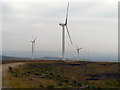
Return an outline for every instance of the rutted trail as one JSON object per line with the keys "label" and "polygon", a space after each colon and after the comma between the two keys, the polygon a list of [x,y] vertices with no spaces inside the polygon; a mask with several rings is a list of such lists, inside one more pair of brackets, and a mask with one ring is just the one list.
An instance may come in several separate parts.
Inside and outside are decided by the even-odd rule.
{"label": "rutted trail", "polygon": [[25,62],[20,62],[18,63],[12,63],[4,64],[0,65],[1,67],[2,65],[2,71],[0,71],[2,73],[2,77],[1,75],[0,78],[1,76],[3,80],[4,78],[4,82],[2,86],[4,88],[8,88],[9,87],[10,89],[9,82],[9,81],[7,77],[7,72],[9,68],[9,67],[16,68],[14,67],[27,63]]}
{"label": "rutted trail", "polygon": [[2,89],[2,64],[0,62],[0,89]]}

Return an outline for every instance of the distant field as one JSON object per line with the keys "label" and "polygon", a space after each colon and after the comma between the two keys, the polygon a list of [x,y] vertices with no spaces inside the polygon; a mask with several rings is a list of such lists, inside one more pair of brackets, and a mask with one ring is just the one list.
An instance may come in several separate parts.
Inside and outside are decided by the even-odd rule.
{"label": "distant field", "polygon": [[[39,61],[36,61],[24,64],[25,65],[20,65],[16,68],[15,69],[11,68],[9,68],[8,74],[9,72],[9,77],[11,87],[18,88],[118,88],[120,83],[120,74],[118,71],[118,66],[120,63],[110,62],[89,62],[85,61],[77,62],[66,62],[51,60],[43,60]],[[14,61],[13,61],[11,62],[16,62]],[[5,61],[4,63],[6,63]]]}

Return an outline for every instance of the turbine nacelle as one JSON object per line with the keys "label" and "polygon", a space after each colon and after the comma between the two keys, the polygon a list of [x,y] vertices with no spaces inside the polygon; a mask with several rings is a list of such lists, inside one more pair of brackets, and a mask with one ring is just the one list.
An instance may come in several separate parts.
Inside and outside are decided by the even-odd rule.
{"label": "turbine nacelle", "polygon": [[34,41],[31,41],[31,43],[34,43]]}
{"label": "turbine nacelle", "polygon": [[77,50],[84,49],[82,48],[77,48]]}
{"label": "turbine nacelle", "polygon": [[66,26],[66,24],[62,23],[58,24],[61,26]]}
{"label": "turbine nacelle", "polygon": [[35,43],[35,41],[31,41],[31,43]]}
{"label": "turbine nacelle", "polygon": [[35,39],[30,42],[34,43],[35,43],[35,42],[37,38],[37,36]]}

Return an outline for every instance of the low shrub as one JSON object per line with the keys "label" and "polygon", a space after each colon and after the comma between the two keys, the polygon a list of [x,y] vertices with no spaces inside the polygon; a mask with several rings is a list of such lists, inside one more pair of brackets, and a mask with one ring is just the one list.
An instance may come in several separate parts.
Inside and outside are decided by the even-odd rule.
{"label": "low shrub", "polygon": [[76,85],[81,86],[82,86],[82,83],[80,82]]}
{"label": "low shrub", "polygon": [[46,87],[48,88],[54,88],[54,86],[53,85],[49,85],[49,86]]}
{"label": "low shrub", "polygon": [[12,71],[12,67],[9,67],[9,71]]}
{"label": "low shrub", "polygon": [[40,85],[40,88],[43,88],[43,85]]}

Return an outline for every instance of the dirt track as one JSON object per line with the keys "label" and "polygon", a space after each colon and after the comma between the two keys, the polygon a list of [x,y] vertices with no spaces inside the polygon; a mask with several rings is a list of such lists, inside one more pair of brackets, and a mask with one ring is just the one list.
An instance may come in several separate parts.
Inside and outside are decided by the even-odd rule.
{"label": "dirt track", "polygon": [[[3,86],[2,86],[3,88],[8,88],[8,87],[11,87],[9,86],[9,82],[7,78],[7,72],[10,66],[11,67],[13,68],[20,65],[25,64],[26,62],[19,62],[19,63],[8,63],[8,64],[2,64],[2,65],[0,65],[0,67],[2,67],[2,71],[0,70],[0,73],[2,73],[2,74],[0,74],[0,77],[2,77],[2,80],[4,78],[4,83]],[[0,78],[0,81],[2,81],[1,78]],[[1,76],[2,75],[2,76]]]}
{"label": "dirt track", "polygon": [[0,63],[0,89],[2,89],[2,65]]}

